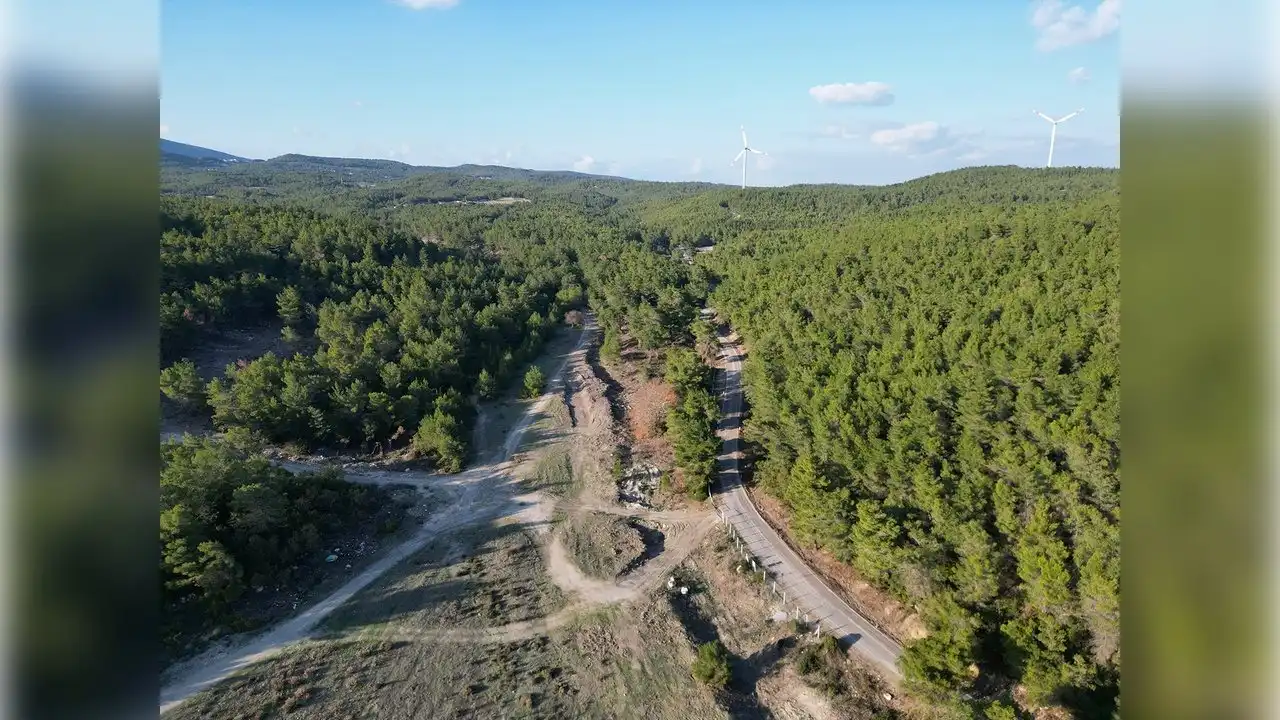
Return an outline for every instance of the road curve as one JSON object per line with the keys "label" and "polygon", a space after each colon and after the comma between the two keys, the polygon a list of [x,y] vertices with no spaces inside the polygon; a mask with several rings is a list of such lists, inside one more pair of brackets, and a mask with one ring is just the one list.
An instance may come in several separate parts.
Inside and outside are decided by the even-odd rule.
{"label": "road curve", "polygon": [[797,609],[819,623],[821,632],[832,635],[873,664],[890,680],[897,681],[902,677],[896,662],[903,652],[901,646],[878,629],[831,590],[785,542],[759,514],[741,482],[739,463],[742,456],[741,427],[743,416],[743,395],[741,383],[742,351],[736,337],[723,328],[719,333],[721,366],[717,374],[722,417],[716,433],[722,440],[714,498],[720,512],[746,544],[751,554],[764,565],[784,596],[787,611]]}

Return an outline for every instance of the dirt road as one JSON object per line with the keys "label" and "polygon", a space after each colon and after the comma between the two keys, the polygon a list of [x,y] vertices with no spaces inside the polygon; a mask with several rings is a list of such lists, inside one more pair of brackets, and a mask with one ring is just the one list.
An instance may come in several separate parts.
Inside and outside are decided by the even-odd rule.
{"label": "dirt road", "polygon": [[[523,415],[489,463],[452,476],[442,476],[419,472],[347,469],[347,479],[359,482],[387,483],[391,482],[445,489],[448,501],[414,536],[388,551],[386,555],[327,597],[289,620],[247,641],[230,648],[213,649],[181,664],[172,669],[159,697],[159,708],[162,713],[249,665],[276,654],[286,647],[307,637],[318,623],[362,589],[443,532],[486,520],[496,519],[528,505],[522,498],[513,497],[513,486],[507,475],[511,460],[534,418],[562,394],[564,370],[574,358],[581,358],[585,345],[596,329],[590,318],[573,352],[566,357],[552,377],[543,396]],[[306,463],[281,463],[293,470],[316,469]]]}
{"label": "dirt road", "polygon": [[741,483],[739,468],[743,406],[741,379],[743,352],[736,335],[723,328],[719,335],[721,368],[717,378],[720,391],[722,418],[717,433],[722,439],[722,451],[718,459],[719,473],[714,495],[717,506],[756,559],[762,562],[782,593],[788,609],[797,608],[818,623],[822,632],[832,635],[870,661],[890,680],[897,681],[901,676],[896,663],[903,649],[832,591],[761,517]]}
{"label": "dirt road", "polygon": [[[599,606],[635,601],[662,583],[700,546],[719,520],[711,509],[670,511],[629,508],[581,497],[559,499],[546,492],[532,491],[512,478],[513,458],[530,426],[562,393],[566,374],[586,366],[584,348],[595,330],[590,323],[576,346],[559,367],[542,398],[528,410],[486,464],[452,476],[378,469],[345,468],[349,480],[379,484],[392,483],[414,485],[444,497],[446,503],[412,538],[393,549],[338,590],[304,612],[252,640],[228,650],[204,654],[171,673],[175,679],[163,688],[159,702],[162,713],[221,680],[310,636],[318,623],[356,594],[440,535],[484,522],[516,524],[543,538],[539,543],[549,577],[571,600],[569,605],[547,616],[483,628],[381,628],[376,632],[381,639],[484,644],[514,642],[549,633]],[[611,582],[587,577],[573,562],[551,524],[555,511],[602,513],[673,524],[667,543],[660,554]],[[279,462],[292,471],[315,469],[315,465],[293,461]]]}

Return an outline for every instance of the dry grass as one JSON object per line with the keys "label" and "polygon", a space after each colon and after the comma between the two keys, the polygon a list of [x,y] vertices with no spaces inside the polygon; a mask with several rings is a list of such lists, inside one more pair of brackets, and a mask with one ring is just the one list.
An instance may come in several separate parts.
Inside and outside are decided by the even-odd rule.
{"label": "dry grass", "polygon": [[538,458],[532,472],[526,482],[533,488],[557,497],[564,497],[572,494],[577,485],[576,478],[568,451],[561,447],[553,447]]}
{"label": "dry grass", "polygon": [[[167,718],[265,718],[285,716],[304,718],[399,718],[526,717],[642,718],[649,720],[726,717],[711,693],[692,680],[688,671],[694,655],[678,621],[660,597],[625,610],[610,608],[584,616],[569,626],[542,636],[510,643],[476,644],[442,643],[432,639],[332,639],[303,645],[177,707]],[[407,617],[394,621],[399,630],[415,619]]]}
{"label": "dry grass", "polygon": [[477,527],[431,543],[329,616],[324,627],[336,637],[358,632],[369,635],[368,627],[385,636],[412,637],[414,633],[443,627],[454,628],[483,627],[543,617],[565,606],[566,598],[550,580],[534,535],[516,525]]}
{"label": "dry grass", "polygon": [[[601,607],[545,634],[512,642],[457,642],[449,639],[453,628],[490,626],[555,611],[561,600],[540,593],[537,582],[546,575],[535,555],[524,554],[527,532],[499,528],[427,547],[386,580],[356,598],[330,622],[331,637],[297,647],[166,713],[169,718],[358,718],[567,717],[672,720],[733,717],[860,718],[874,705],[855,664],[840,668],[847,686],[832,703],[790,668],[797,647],[789,623],[773,623],[767,593],[732,571],[732,552],[724,534],[714,534],[675,574],[691,592],[685,597],[660,588],[628,605]],[[699,642],[720,639],[733,655],[733,679],[728,689],[717,694],[692,679],[690,670]],[[503,600],[500,607],[491,601],[495,593]]]}
{"label": "dry grass", "polygon": [[601,579],[612,580],[640,558],[646,548],[640,533],[631,521],[620,517],[598,513],[582,512],[568,517],[564,529],[564,541],[566,549],[575,563],[586,575]]}

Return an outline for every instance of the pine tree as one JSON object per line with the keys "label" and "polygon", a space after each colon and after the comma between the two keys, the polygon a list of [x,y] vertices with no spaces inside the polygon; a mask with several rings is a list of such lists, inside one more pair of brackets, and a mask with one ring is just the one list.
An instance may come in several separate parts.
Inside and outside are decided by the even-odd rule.
{"label": "pine tree", "polygon": [[1019,575],[1023,579],[1028,605],[1040,612],[1057,617],[1064,617],[1070,610],[1071,596],[1069,586],[1070,577],[1066,564],[1068,553],[1057,533],[1057,525],[1052,516],[1049,501],[1042,498],[1035,503],[1029,520],[1017,540],[1014,551]]}

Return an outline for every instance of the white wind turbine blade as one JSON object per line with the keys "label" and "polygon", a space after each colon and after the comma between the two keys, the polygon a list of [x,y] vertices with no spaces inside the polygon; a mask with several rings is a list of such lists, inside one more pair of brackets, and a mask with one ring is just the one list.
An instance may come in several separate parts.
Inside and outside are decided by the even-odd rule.
{"label": "white wind turbine blade", "polygon": [[767,153],[763,151],[757,149],[751,148],[747,148],[748,151],[752,153],[764,155],[767,155]]}
{"label": "white wind turbine blade", "polygon": [[1083,108],[1069,114],[1056,121],[1058,123],[1064,122],[1070,119],[1083,112]]}
{"label": "white wind turbine blade", "polygon": [[743,148],[738,154],[730,163],[732,165],[736,164],[747,152],[747,150]]}
{"label": "white wind turbine blade", "polygon": [[1051,123],[1056,122],[1052,118],[1036,110],[1033,110],[1033,113]]}

